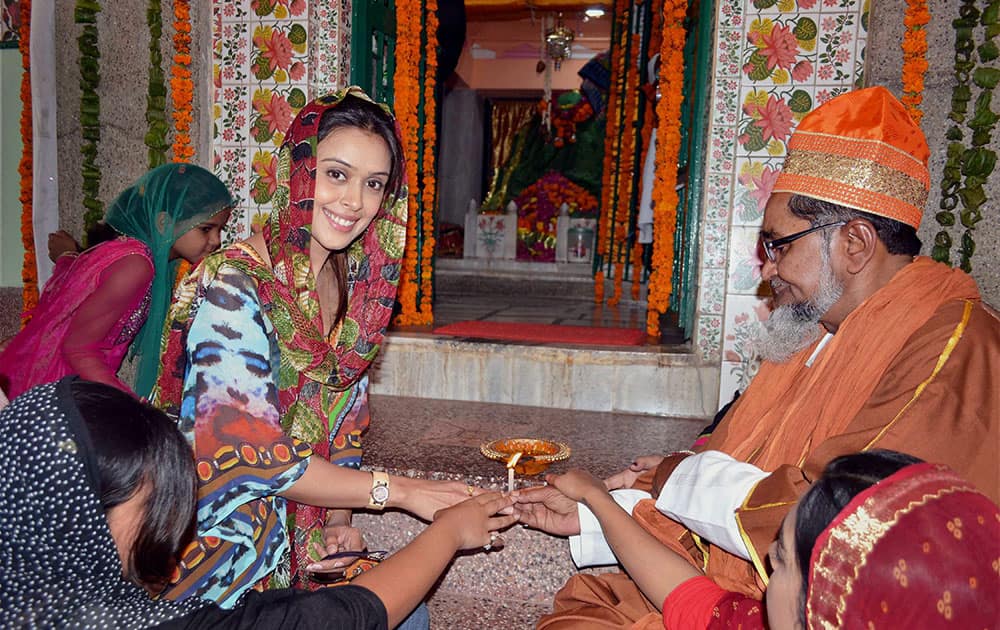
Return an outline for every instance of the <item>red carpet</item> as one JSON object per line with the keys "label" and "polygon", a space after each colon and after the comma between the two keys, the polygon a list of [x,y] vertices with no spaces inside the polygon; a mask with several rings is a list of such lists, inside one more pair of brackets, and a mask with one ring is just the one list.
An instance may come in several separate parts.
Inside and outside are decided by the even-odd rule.
{"label": "red carpet", "polygon": [[537,343],[553,343],[608,346],[636,346],[645,344],[647,337],[645,330],[625,328],[608,328],[562,325],[509,322],[475,321],[463,321],[439,327],[433,330],[434,334],[478,339],[519,341]]}

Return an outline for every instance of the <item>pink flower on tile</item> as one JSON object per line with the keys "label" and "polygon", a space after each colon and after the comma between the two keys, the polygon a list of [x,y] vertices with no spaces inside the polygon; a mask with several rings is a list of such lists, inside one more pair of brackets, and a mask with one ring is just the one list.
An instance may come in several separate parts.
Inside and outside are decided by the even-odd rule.
{"label": "pink flower on tile", "polygon": [[767,70],[772,70],[776,67],[784,69],[790,69],[794,63],[798,49],[798,44],[794,35],[787,26],[775,25],[770,34],[764,34],[757,32],[751,32],[748,36],[749,41],[758,47],[760,52],[767,60]]}
{"label": "pink flower on tile", "polygon": [[267,121],[269,131],[273,134],[279,131],[284,131],[291,122],[293,115],[292,109],[285,98],[279,94],[272,92],[269,100],[260,99],[253,104],[261,113],[262,118]]}
{"label": "pink flower on tile", "polygon": [[291,15],[296,16],[301,15],[305,11],[306,7],[306,0],[293,0],[288,4]]}
{"label": "pink flower on tile", "polygon": [[305,74],[305,67],[302,62],[296,61],[291,66],[289,69],[289,76],[293,81],[297,81],[301,79]]}
{"label": "pink flower on tile", "polygon": [[234,131],[230,128],[225,128],[222,133],[222,137],[224,141],[232,141],[234,137]]}
{"label": "pink flower on tile", "polygon": [[824,89],[817,92],[816,97],[818,104],[822,104],[826,102],[832,98],[832,94],[829,91]]}
{"label": "pink flower on tile", "polygon": [[230,17],[234,15],[236,10],[232,4],[228,4],[223,7],[223,14]]}
{"label": "pink flower on tile", "polygon": [[254,160],[254,169],[260,180],[266,184],[268,195],[273,196],[277,187],[277,179],[276,175],[277,161],[273,155],[269,155],[266,160]]}
{"label": "pink flower on tile", "polygon": [[230,102],[235,99],[235,91],[232,87],[224,89],[224,99]]}
{"label": "pink flower on tile", "polygon": [[242,188],[245,182],[244,178],[242,176],[238,176],[233,179],[233,187],[237,189],[238,189]]}
{"label": "pink flower on tile", "polygon": [[814,7],[816,3],[816,0],[797,0],[797,5],[799,9],[810,9]]}
{"label": "pink flower on tile", "polygon": [[822,65],[818,70],[817,74],[820,79],[829,79],[833,76],[834,72],[833,67],[829,65]]}
{"label": "pink flower on tile", "polygon": [[833,31],[836,27],[836,23],[833,18],[828,16],[822,20],[822,26],[823,30],[828,31]]}
{"label": "pink flower on tile", "polygon": [[812,76],[813,70],[811,63],[807,60],[802,60],[795,64],[795,65],[791,71],[791,75],[794,80],[800,82],[808,80]]}
{"label": "pink flower on tile", "polygon": [[235,121],[236,126],[241,127],[245,125],[246,121],[246,119],[244,115],[240,114],[236,116]]}
{"label": "pink flower on tile", "polygon": [[781,169],[772,169],[769,167],[765,167],[760,176],[754,176],[750,179],[753,186],[751,191],[751,195],[757,202],[758,209],[763,212],[767,202],[770,197]]}
{"label": "pink flower on tile", "polygon": [[771,95],[763,108],[755,103],[749,103],[743,109],[757,120],[753,123],[762,129],[762,137],[765,142],[773,138],[783,142],[787,138],[791,131],[793,115],[791,109],[784,101]]}
{"label": "pink flower on tile", "polygon": [[267,59],[269,69],[273,71],[278,68],[287,69],[291,62],[293,54],[292,44],[286,35],[278,30],[271,30],[269,36],[261,33],[253,38],[254,45],[258,48],[265,59]]}
{"label": "pink flower on tile", "polygon": [[834,55],[835,60],[841,64],[845,64],[849,61],[851,56],[850,51],[846,48],[843,47],[838,49]]}
{"label": "pink flower on tile", "polygon": [[228,79],[232,79],[235,73],[235,72],[231,66],[227,66],[222,69],[222,74],[223,78]]}
{"label": "pink flower on tile", "polygon": [[845,45],[849,44],[853,39],[853,34],[849,31],[845,31],[841,33],[841,43]]}

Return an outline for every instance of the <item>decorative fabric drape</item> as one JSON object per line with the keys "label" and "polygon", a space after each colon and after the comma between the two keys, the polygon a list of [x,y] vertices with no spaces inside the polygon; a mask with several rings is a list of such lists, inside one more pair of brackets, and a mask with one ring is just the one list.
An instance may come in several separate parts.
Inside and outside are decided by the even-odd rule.
{"label": "decorative fabric drape", "polygon": [[[493,104],[491,118],[491,135],[492,141],[490,166],[492,175],[489,189],[484,199],[501,198],[505,194],[506,180],[501,184],[499,177],[501,170],[513,157],[514,141],[519,130],[530,121],[535,111],[535,101],[501,101]],[[508,173],[514,169],[507,169]]]}

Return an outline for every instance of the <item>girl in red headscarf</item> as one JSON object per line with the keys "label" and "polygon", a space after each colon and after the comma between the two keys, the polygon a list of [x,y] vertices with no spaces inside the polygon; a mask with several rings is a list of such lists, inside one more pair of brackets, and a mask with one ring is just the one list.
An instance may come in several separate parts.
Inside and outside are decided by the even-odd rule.
{"label": "girl in red headscarf", "polygon": [[393,309],[404,246],[407,204],[401,143],[391,114],[354,87],[308,104],[296,116],[279,151],[275,209],[262,233],[206,259],[179,288],[168,321],[162,369],[154,402],[179,418],[180,426],[194,445],[199,477],[198,540],[183,556],[182,569],[168,596],[176,598],[199,596],[231,607],[248,588],[266,578],[268,586],[310,585],[310,571],[330,569],[333,561],[319,561],[329,551],[362,549],[361,535],[350,526],[349,513],[325,509],[396,506],[429,521],[437,510],[468,498],[474,491],[463,484],[418,480],[360,471],[361,436],[368,424],[367,369],[376,356]]}
{"label": "girl in red headscarf", "polygon": [[[1000,508],[947,467],[923,463],[905,454],[877,450],[834,458],[785,520],[768,556],[773,570],[767,585],[766,603],[742,594],[724,590],[685,559],[657,542],[616,504],[601,481],[578,469],[546,479],[566,496],[585,502],[598,518],[610,545],[628,571],[650,602],[662,602],[662,625],[669,630],[763,630],[876,629],[880,630],[994,628],[1000,613]],[[593,627],[582,617],[574,620],[572,608],[561,608],[558,598],[554,606],[560,620],[571,620],[574,628]],[[660,628],[660,614],[650,614],[626,625],[634,630]],[[605,607],[605,628],[624,622],[615,608]],[[575,602],[585,598],[583,592],[574,592]],[[616,548],[616,542],[627,539],[630,544]]]}

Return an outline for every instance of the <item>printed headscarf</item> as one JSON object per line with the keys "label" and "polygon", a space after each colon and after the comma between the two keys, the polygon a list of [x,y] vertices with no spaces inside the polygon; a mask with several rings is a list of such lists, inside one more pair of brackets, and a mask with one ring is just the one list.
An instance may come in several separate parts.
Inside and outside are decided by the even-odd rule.
{"label": "printed headscarf", "polygon": [[817,540],[813,548],[806,606],[806,626],[809,630],[886,628],[959,629],[994,627],[1000,613],[1000,511],[996,505],[948,467],[930,464],[911,465],[858,494],[839,514]]}
{"label": "printed headscarf", "polygon": [[105,222],[120,233],[143,242],[150,248],[154,267],[154,276],[147,319],[131,344],[130,355],[135,356],[138,364],[135,391],[139,396],[148,396],[155,383],[159,364],[160,341],[179,262],[169,260],[171,247],[185,233],[233,205],[233,199],[227,187],[211,172],[197,165],[170,163],[150,170],[119,195],[107,210]]}
{"label": "printed headscarf", "polygon": [[187,614],[207,604],[195,599],[179,602],[151,599],[144,589],[126,580],[98,493],[99,484],[98,467],[87,429],[70,390],[75,377],[36,387],[16,398],[0,412],[0,457],[5,465],[0,516],[0,627],[99,628],[144,628]]}

